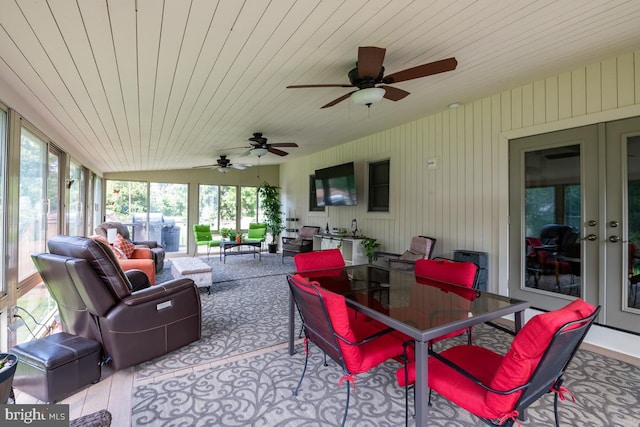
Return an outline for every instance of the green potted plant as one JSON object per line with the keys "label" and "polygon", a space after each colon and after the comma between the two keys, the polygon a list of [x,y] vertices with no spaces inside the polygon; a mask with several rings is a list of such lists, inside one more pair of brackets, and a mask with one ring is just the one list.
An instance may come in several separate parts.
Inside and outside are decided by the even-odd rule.
{"label": "green potted plant", "polygon": [[381,246],[377,239],[365,237],[361,240],[361,244],[364,248],[370,264],[375,260],[376,256],[375,253],[377,248]]}
{"label": "green potted plant", "polygon": [[280,234],[284,228],[282,216],[282,205],[279,196],[279,187],[273,186],[265,182],[258,188],[258,192],[261,201],[264,214],[264,222],[266,223],[268,231],[271,233],[271,241],[268,245],[269,253],[277,253],[278,239]]}
{"label": "green potted plant", "polygon": [[236,235],[236,231],[230,228],[221,228],[220,231],[221,236],[225,239],[232,240],[234,240]]}

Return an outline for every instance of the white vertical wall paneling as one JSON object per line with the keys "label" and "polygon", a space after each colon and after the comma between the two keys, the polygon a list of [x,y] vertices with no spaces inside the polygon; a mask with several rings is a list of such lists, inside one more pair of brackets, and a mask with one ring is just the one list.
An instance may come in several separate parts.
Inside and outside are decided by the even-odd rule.
{"label": "white vertical wall paneling", "polygon": [[586,68],[582,68],[572,72],[571,77],[572,81],[571,86],[571,99],[572,117],[580,116],[586,114],[587,110],[586,83]]}
{"label": "white vertical wall paneling", "polygon": [[572,115],[572,102],[571,104],[572,96],[571,94],[572,90],[572,81],[570,72],[559,74],[558,79],[558,119],[560,120],[570,118]]}
{"label": "white vertical wall paneling", "polygon": [[[293,160],[281,165],[282,186],[287,190],[287,203],[295,203],[299,218],[306,209],[308,191],[307,184],[292,184],[285,181],[301,179],[294,171],[315,169],[356,159],[364,165],[368,161],[381,158],[381,153],[391,153],[391,189],[392,213],[387,216],[366,213],[366,194],[359,194],[360,203],[356,209],[342,207],[328,208],[330,226],[348,227],[354,214],[365,233],[380,240],[385,250],[399,252],[405,250],[412,235],[422,233],[438,238],[435,255],[450,255],[454,249],[470,249],[489,252],[489,275],[493,288],[506,292],[506,283],[497,284],[498,277],[506,280],[508,254],[500,254],[507,246],[506,216],[508,212],[508,182],[499,178],[507,176],[508,164],[508,146],[503,133],[531,134],[545,132],[565,125],[569,127],[617,117],[629,109],[629,101],[639,105],[640,55],[636,52],[565,73],[465,104],[458,109],[435,114],[401,126],[366,137],[356,143],[348,143],[299,160]],[[324,216],[309,216],[307,223],[324,226]],[[436,158],[437,169],[426,169],[426,161]],[[604,112],[603,108],[622,108],[617,115]],[[525,129],[535,125],[529,133]]]}
{"label": "white vertical wall paneling", "polygon": [[442,128],[442,164],[441,168],[442,172],[442,187],[451,189],[443,193],[442,208],[442,235],[447,237],[445,244],[441,249],[444,256],[449,256],[451,249],[452,240],[456,238],[452,232],[452,224],[451,215],[446,215],[445,212],[452,212],[453,199],[458,190],[453,179],[451,177],[451,170],[454,169],[451,142],[451,135],[449,131],[449,111],[444,111],[441,115],[440,127]]}
{"label": "white vertical wall paneling", "polygon": [[481,216],[479,226],[482,233],[481,240],[476,240],[472,249],[479,250],[480,245],[486,247],[491,244],[492,238],[492,229],[493,215],[491,214],[492,206],[495,202],[492,196],[492,192],[493,160],[494,156],[492,152],[492,128],[493,124],[492,111],[492,97],[485,97],[482,102],[482,145],[481,156],[482,160],[480,181],[482,182],[481,201],[479,208]]}
{"label": "white vertical wall paneling", "polygon": [[[492,97],[491,115],[492,119],[491,144],[491,159],[492,163],[491,170],[491,186],[490,201],[492,205],[500,205],[502,201],[507,199],[507,194],[501,194],[500,161],[500,134],[503,130],[503,121],[501,115],[501,111],[510,111],[510,106],[507,97],[500,95],[496,95]],[[486,246],[478,247],[478,250],[483,251],[488,253],[488,268],[492,271],[498,271],[498,260],[495,254],[499,253],[500,242],[497,236],[501,236],[500,223],[501,219],[497,209],[493,206],[489,206],[491,226],[491,231],[489,235],[490,246]]]}
{"label": "white vertical wall paneling", "polygon": [[476,242],[481,241],[483,237],[482,222],[482,207],[483,187],[482,176],[484,167],[482,163],[483,159],[482,155],[484,150],[482,143],[483,131],[483,99],[474,102],[473,146],[473,165],[472,186],[473,192],[470,196],[473,201],[471,222],[473,225],[472,231],[473,235],[473,240],[468,248],[473,248]]}
{"label": "white vertical wall paneling", "polygon": [[536,125],[541,124],[546,122],[546,118],[545,85],[545,81],[536,81],[533,85],[533,123]]}
{"label": "white vertical wall paneling", "polygon": [[511,129],[517,129],[522,128],[522,119],[523,115],[522,108],[523,104],[522,99],[522,88],[517,88],[511,91]]}
{"label": "white vertical wall paneling", "polygon": [[586,113],[588,114],[602,111],[602,93],[601,70],[600,62],[596,64],[592,64],[586,67]]}
{"label": "white vertical wall paneling", "polygon": [[640,82],[640,52],[634,52],[634,73],[635,95],[635,104],[640,103],[640,84],[637,83]]}
{"label": "white vertical wall paneling", "polygon": [[558,82],[558,78],[554,77],[545,80],[545,106],[546,122],[557,121],[559,116]]}
{"label": "white vertical wall paneling", "polygon": [[522,87],[522,127],[531,127],[534,123],[534,94],[533,84],[529,84]]}
{"label": "white vertical wall paneling", "polygon": [[617,79],[618,78],[616,57],[603,61],[602,66],[602,110],[609,110],[618,107],[618,98]]}
{"label": "white vertical wall paneling", "polygon": [[633,89],[634,85],[633,86],[634,75],[633,52],[619,57],[618,56],[617,70],[618,74],[616,79],[618,103],[617,107],[622,107],[632,105],[635,101],[635,94]]}
{"label": "white vertical wall paneling", "polygon": [[[466,126],[465,135],[465,181],[467,190],[465,194],[465,224],[473,224],[473,207],[474,209],[473,193],[469,191],[473,189],[474,176],[473,169],[474,149],[473,151],[474,137],[474,119],[475,105],[470,103],[465,106],[465,122]],[[466,231],[465,236],[465,247],[469,247],[473,244],[474,238],[473,233],[469,230],[468,226],[465,226]]]}
{"label": "white vertical wall paneling", "polygon": [[459,205],[458,203],[459,210],[457,219],[458,221],[456,227],[458,231],[458,247],[466,247],[466,235],[465,231],[466,217],[466,202],[467,204],[466,189],[468,183],[466,167],[466,160],[467,156],[466,149],[466,129],[465,122],[466,118],[465,113],[467,111],[464,105],[455,109],[457,116],[457,124],[458,128],[457,132],[458,142],[458,155],[455,160],[459,186],[460,191],[458,195]]}

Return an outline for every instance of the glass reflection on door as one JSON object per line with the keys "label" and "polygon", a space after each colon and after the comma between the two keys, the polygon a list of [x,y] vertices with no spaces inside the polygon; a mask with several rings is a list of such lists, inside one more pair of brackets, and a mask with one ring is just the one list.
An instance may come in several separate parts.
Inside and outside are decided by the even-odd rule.
{"label": "glass reflection on door", "polygon": [[627,139],[627,164],[628,176],[627,187],[628,249],[628,291],[627,296],[628,306],[633,308],[640,309],[640,198],[640,137],[632,137]]}
{"label": "glass reflection on door", "polygon": [[582,259],[580,243],[581,215],[581,178],[580,145],[576,144],[559,147],[530,151],[525,154],[525,169],[524,258],[526,262],[525,287],[581,297],[581,281]]}

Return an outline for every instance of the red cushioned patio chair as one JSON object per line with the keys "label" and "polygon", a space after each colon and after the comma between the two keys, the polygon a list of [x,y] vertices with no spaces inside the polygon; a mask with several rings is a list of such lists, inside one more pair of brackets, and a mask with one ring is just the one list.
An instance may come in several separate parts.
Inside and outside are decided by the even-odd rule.
{"label": "red cushioned patio chair", "polygon": [[[563,401],[566,393],[574,397],[563,385],[564,375],[568,366],[600,310],[580,298],[560,309],[534,316],[516,335],[508,352],[504,355],[476,345],[457,345],[439,353],[429,350],[428,379],[430,389],[470,412],[489,425],[512,426],[517,418],[523,418],[525,409],[547,392],[554,392],[554,411],[556,427],[559,425],[557,407],[559,396]],[[415,362],[410,362],[396,372],[398,383],[406,388],[415,382]]]}
{"label": "red cushioned patio chair", "polygon": [[[322,288],[313,282],[307,282],[300,275],[288,276],[289,287],[303,322],[305,334],[304,344],[305,348],[305,362],[301,377],[292,394],[297,396],[306,371],[309,353],[309,342],[313,343],[338,364],[342,368],[343,374],[338,383],[340,385],[344,381],[355,383],[356,375],[368,371],[390,359],[402,360],[404,342],[408,337],[391,329],[381,330],[369,322],[356,319],[348,315],[345,297]],[[350,395],[350,386],[347,386],[347,400],[341,424],[343,427],[347,418]]]}

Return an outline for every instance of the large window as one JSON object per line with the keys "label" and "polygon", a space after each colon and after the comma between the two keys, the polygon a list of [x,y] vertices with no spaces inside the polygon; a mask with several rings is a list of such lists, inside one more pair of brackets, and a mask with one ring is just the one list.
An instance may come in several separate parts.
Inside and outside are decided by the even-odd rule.
{"label": "large window", "polygon": [[[6,157],[7,149],[6,141],[7,135],[7,112],[0,108],[0,152],[3,156],[0,156],[0,259],[5,259],[5,248],[6,236],[5,232],[7,223],[6,224],[5,201],[4,190],[6,163],[7,155]],[[0,293],[6,293],[5,264],[4,262],[0,264]],[[1,343],[0,348],[2,348]]]}
{"label": "large window", "polygon": [[198,224],[209,224],[212,230],[218,231],[222,228],[229,228],[235,230],[247,230],[250,223],[255,222],[262,218],[262,212],[258,202],[257,187],[245,187],[229,186],[207,185],[201,184],[199,187],[199,208]]}
{"label": "large window", "polygon": [[318,200],[316,184],[315,175],[310,175],[309,180],[309,211],[314,212],[323,212],[326,208],[318,205]]}
{"label": "large window", "polygon": [[84,217],[85,209],[85,184],[86,186],[85,172],[80,164],[70,161],[69,178],[66,182],[66,186],[69,197],[69,205],[67,217],[68,234],[74,236],[80,236],[84,235],[85,229],[85,221]]}
{"label": "large window", "polygon": [[20,153],[19,192],[18,256],[18,277],[20,282],[34,274],[36,270],[31,258],[31,254],[45,252],[46,248],[46,239],[45,228],[47,223],[46,216],[47,159],[48,155],[47,144],[32,132],[23,127],[21,131]]}
{"label": "large window", "polygon": [[390,160],[384,160],[382,161],[374,162],[369,164],[369,172],[368,205],[368,211],[373,212],[389,212],[390,177]]}
{"label": "large window", "polygon": [[186,252],[186,233],[188,210],[188,184],[155,183],[107,180],[106,185],[106,220],[120,222],[129,227],[131,239],[137,241],[154,241],[165,246],[166,252]]}

